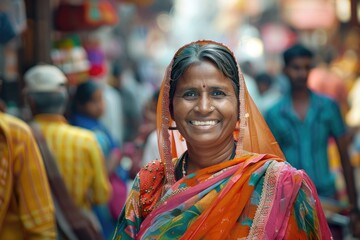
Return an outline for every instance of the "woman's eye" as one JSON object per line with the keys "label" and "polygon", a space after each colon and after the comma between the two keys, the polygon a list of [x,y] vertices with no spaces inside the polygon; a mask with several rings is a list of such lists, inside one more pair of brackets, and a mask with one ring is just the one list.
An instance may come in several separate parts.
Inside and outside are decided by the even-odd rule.
{"label": "woman's eye", "polygon": [[215,96],[225,96],[226,95],[225,92],[224,92],[220,90],[216,90],[212,92],[212,95]]}
{"label": "woman's eye", "polygon": [[184,93],[183,96],[185,98],[192,98],[197,96],[198,94],[194,91],[188,91]]}

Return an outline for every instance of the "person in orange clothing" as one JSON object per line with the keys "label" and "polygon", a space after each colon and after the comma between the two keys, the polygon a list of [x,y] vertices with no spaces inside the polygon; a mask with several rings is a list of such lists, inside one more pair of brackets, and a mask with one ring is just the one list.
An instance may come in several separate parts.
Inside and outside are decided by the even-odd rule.
{"label": "person in orange clothing", "polygon": [[309,88],[315,92],[328,96],[339,104],[342,114],[345,115],[349,109],[348,102],[348,92],[345,80],[341,78],[333,68],[332,64],[334,57],[334,53],[327,48],[325,51],[321,53],[322,62],[317,66],[310,71],[309,76],[307,83]]}
{"label": "person in orange clothing", "polygon": [[56,234],[55,213],[45,169],[43,163],[38,147],[30,129],[23,121],[10,115],[0,112],[0,216],[0,239],[12,240],[25,239],[56,239]]}
{"label": "person in orange clothing", "polygon": [[56,67],[51,65],[39,65],[31,68],[24,74],[26,96],[31,110],[34,116],[34,121],[39,127],[45,139],[47,144],[55,159],[66,186],[76,205],[84,211],[93,221],[99,230],[101,230],[100,225],[92,210],[92,206],[99,204],[103,204],[108,202],[111,194],[111,188],[106,170],[104,157],[94,134],[88,130],[72,126],[67,121],[63,115],[68,100],[68,96],[66,87],[67,79],[65,75]]}

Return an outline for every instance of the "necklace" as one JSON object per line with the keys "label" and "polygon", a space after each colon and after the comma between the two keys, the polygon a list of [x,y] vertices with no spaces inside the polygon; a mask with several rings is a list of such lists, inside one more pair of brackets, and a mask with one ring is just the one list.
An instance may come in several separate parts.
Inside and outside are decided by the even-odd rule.
{"label": "necklace", "polygon": [[186,165],[185,167],[186,164],[187,154],[186,154],[183,159],[182,164],[182,171],[183,177],[186,176]]}

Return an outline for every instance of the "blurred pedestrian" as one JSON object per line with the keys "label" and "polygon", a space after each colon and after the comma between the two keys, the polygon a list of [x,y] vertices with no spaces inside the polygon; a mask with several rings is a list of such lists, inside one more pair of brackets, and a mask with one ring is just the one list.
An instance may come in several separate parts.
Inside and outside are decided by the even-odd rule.
{"label": "blurred pedestrian", "polygon": [[72,108],[72,112],[70,122],[73,125],[90,130],[96,135],[97,140],[100,145],[106,160],[107,169],[109,177],[113,190],[109,203],[101,206],[94,206],[94,209],[100,221],[104,233],[105,239],[110,239],[117,219],[124,204],[127,196],[127,187],[128,175],[127,170],[121,167],[120,163],[122,158],[122,154],[120,148],[107,128],[100,122],[100,118],[104,112],[106,107],[104,102],[102,88],[100,84],[91,80],[89,80],[78,85],[73,97]]}
{"label": "blurred pedestrian", "polygon": [[348,124],[352,131],[353,137],[351,144],[350,151],[351,157],[351,161],[355,166],[359,166],[360,164],[360,73],[359,71],[358,77],[355,81],[349,93],[349,98],[350,108],[346,115],[346,123]]}
{"label": "blurred pedestrian", "polygon": [[272,77],[269,73],[263,72],[261,72],[255,76],[255,80],[257,84],[259,91],[259,98],[261,99],[260,104],[257,104],[258,107],[261,113],[263,114],[272,106],[279,100],[282,95],[279,89],[274,85],[274,81],[273,76]]}
{"label": "blurred pedestrian", "polygon": [[158,146],[156,127],[156,113],[158,101],[159,93],[160,93],[158,88],[153,94],[151,98],[150,98],[145,106],[144,113],[144,119],[142,124],[140,128],[138,137],[135,139],[139,141],[141,148],[141,156],[140,167],[139,169],[155,159],[160,159],[160,153],[159,155],[157,144]]}
{"label": "blurred pedestrian", "polygon": [[[4,99],[0,98],[0,112],[4,112],[5,114],[6,110],[6,103],[2,100]],[[4,79],[2,75],[0,75],[0,97],[2,97],[2,86],[4,83]]]}
{"label": "blurred pedestrian", "polygon": [[139,170],[147,163],[155,159],[159,159],[159,154],[157,150],[156,124],[156,114],[157,102],[159,94],[159,90],[155,90],[153,94],[144,105],[143,110],[142,116],[142,120],[139,126],[137,131],[137,135],[134,140],[129,142],[125,144],[125,155],[132,160],[132,166],[130,172],[130,178],[134,179]]}
{"label": "blurred pedestrian", "polygon": [[332,62],[335,57],[335,53],[328,47],[326,49],[320,52],[320,61],[315,68],[312,69],[309,75],[308,81],[308,85],[311,90],[318,93],[325,95],[331,98],[339,104],[341,112],[345,115],[349,109],[348,102],[348,92],[345,80],[340,77],[332,68]]}
{"label": "blurred pedestrian", "polygon": [[7,114],[0,112],[0,154],[1,158],[0,171],[0,239],[35,239],[56,239],[56,234],[55,213],[48,182],[43,162],[38,147],[29,127],[21,120]]}
{"label": "blurred pedestrian", "polygon": [[274,106],[270,108],[266,115],[266,120],[268,124],[286,157],[286,160],[298,169],[304,169],[313,181],[320,197],[326,198],[337,199],[337,192],[335,182],[335,174],[330,170],[328,158],[328,141],[330,137],[334,138],[340,153],[342,166],[347,187],[347,192],[349,197],[351,214],[354,234],[360,236],[360,217],[357,204],[357,195],[355,187],[353,170],[349,160],[347,149],[348,145],[347,130],[338,105],[335,101],[325,96],[316,94],[308,88],[307,83],[310,71],[313,66],[313,53],[303,45],[297,44],[287,49],[283,54],[284,62],[284,73],[288,78],[291,85],[291,90]]}
{"label": "blurred pedestrian", "polygon": [[92,220],[98,230],[100,227],[91,209],[93,204],[98,204],[107,203],[111,193],[111,188],[108,179],[105,167],[104,158],[95,136],[91,131],[72,126],[67,122],[63,115],[68,99],[66,84],[67,80],[64,74],[57,67],[50,65],[38,65],[29,69],[24,75],[26,96],[31,110],[34,116],[34,121],[39,127],[49,147],[57,162],[61,174],[70,193],[76,204]]}
{"label": "blurred pedestrian", "polygon": [[133,142],[139,133],[140,125],[143,118],[143,111],[145,104],[150,97],[153,92],[153,87],[148,83],[144,79],[140,71],[139,67],[139,63],[133,60],[130,60],[126,68],[122,71],[116,74],[120,74],[119,79],[120,82],[118,86],[123,102],[128,103],[123,105],[124,123],[125,128],[124,135],[124,142]]}

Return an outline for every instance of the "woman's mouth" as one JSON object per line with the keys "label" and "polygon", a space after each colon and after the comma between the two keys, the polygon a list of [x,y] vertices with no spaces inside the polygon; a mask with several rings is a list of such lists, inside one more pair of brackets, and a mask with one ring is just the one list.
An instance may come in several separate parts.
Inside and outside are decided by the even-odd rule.
{"label": "woman's mouth", "polygon": [[219,121],[211,120],[203,121],[193,120],[195,121],[190,121],[191,124],[195,126],[212,126],[216,125]]}

